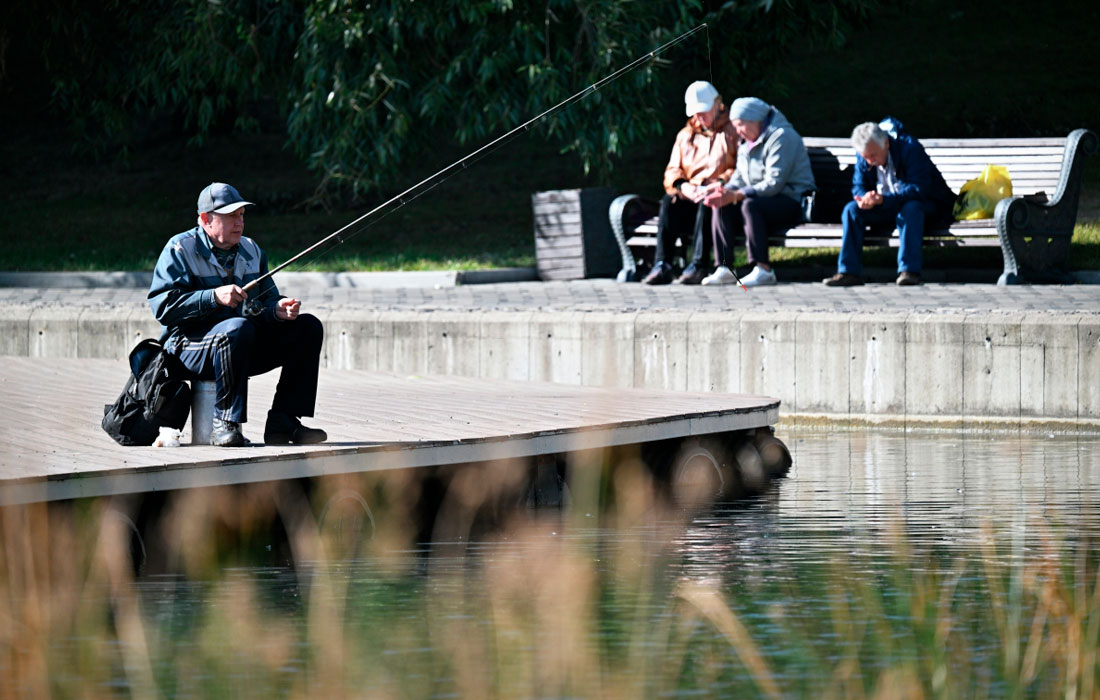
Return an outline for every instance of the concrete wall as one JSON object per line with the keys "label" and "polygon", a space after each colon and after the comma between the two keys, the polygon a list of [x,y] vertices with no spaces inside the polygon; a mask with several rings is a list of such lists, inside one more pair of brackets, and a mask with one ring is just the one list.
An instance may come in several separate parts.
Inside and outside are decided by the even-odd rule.
{"label": "concrete wall", "polygon": [[[615,387],[645,387],[665,390],[762,394],[781,398],[783,415],[807,414],[889,421],[933,419],[954,426],[989,420],[1003,425],[1050,421],[1100,426],[1100,317],[1091,314],[1021,313],[794,313],[507,311],[464,312],[368,311],[347,307],[319,312],[327,330],[323,364],[332,369],[385,371],[406,374],[444,374]],[[73,309],[11,306],[0,322],[0,354],[48,357],[125,357],[137,340],[160,332],[144,308]]]}
{"label": "concrete wall", "polygon": [[[1100,320],[1091,316],[1038,313],[811,313],[630,312],[490,312],[463,314],[400,312],[363,321],[363,314],[335,311],[324,318],[328,329],[327,362],[330,367],[415,373],[429,372],[613,387],[644,387],[666,390],[765,394],[782,399],[782,413],[889,421],[934,420],[954,427],[985,422],[1007,425],[1047,421],[1091,424],[1100,418]],[[382,350],[361,358],[345,349],[351,337],[362,343],[392,342],[393,352]]]}

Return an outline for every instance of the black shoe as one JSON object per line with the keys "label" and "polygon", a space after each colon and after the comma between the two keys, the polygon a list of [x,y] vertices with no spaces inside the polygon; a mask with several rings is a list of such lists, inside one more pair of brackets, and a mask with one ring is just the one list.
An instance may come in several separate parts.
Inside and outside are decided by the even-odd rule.
{"label": "black shoe", "polygon": [[653,269],[643,278],[642,283],[648,285],[663,285],[671,283],[673,279],[673,270],[668,264],[662,261],[658,261],[654,265]]}
{"label": "black shoe", "polygon": [[249,444],[249,442],[243,435],[240,429],[240,424],[235,422],[223,420],[215,416],[213,420],[210,444],[214,446],[227,447],[237,447]]}
{"label": "black shoe", "polygon": [[315,444],[324,442],[327,438],[327,433],[320,429],[310,428],[303,425],[297,417],[289,416],[279,411],[271,410],[268,414],[264,435],[264,444]]}
{"label": "black shoe", "polygon": [[898,275],[896,282],[897,286],[913,286],[920,285],[921,283],[919,274],[914,273],[907,271],[903,271]]}
{"label": "black shoe", "polygon": [[846,273],[837,273],[830,277],[823,280],[824,285],[834,287],[841,287],[860,286],[864,284],[863,279],[859,276]]}
{"label": "black shoe", "polygon": [[694,263],[690,263],[685,269],[681,275],[674,281],[678,284],[691,285],[700,285],[703,279],[709,274],[708,271],[699,266]]}

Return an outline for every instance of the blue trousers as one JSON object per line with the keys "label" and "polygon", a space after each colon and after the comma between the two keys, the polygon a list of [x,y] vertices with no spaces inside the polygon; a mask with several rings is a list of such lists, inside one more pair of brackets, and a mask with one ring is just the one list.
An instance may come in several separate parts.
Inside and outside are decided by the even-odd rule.
{"label": "blue trousers", "polygon": [[175,352],[185,366],[197,379],[214,381],[216,386],[215,415],[223,420],[239,423],[247,422],[248,378],[282,367],[271,409],[296,417],[313,416],[317,391],[319,360],[323,337],[323,325],[314,315],[302,314],[296,320],[273,324],[258,323],[244,317],[235,317],[216,324],[204,334],[191,336],[176,346]]}
{"label": "blue trousers", "polygon": [[920,275],[923,261],[922,242],[926,219],[937,215],[941,208],[934,202],[911,200],[903,203],[880,205],[871,209],[860,209],[854,201],[847,203],[842,214],[843,233],[837,272],[855,275],[862,275],[862,252],[866,226],[874,228],[897,228],[900,238],[897,260],[898,273],[908,271]]}

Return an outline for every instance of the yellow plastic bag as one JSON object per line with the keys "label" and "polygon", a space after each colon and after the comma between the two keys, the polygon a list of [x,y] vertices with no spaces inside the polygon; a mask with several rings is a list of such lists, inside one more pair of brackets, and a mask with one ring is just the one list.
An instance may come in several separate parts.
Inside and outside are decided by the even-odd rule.
{"label": "yellow plastic bag", "polygon": [[997,203],[1002,199],[1012,196],[1012,185],[1008,169],[1004,166],[986,165],[978,177],[968,181],[963,185],[954,206],[953,212],[955,220],[968,220],[992,218]]}

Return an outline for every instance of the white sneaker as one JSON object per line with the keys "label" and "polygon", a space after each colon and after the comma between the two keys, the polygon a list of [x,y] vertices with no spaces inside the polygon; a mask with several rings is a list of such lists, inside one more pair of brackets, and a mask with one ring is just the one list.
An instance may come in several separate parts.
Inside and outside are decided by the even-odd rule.
{"label": "white sneaker", "polygon": [[726,266],[720,264],[713,273],[704,278],[701,282],[702,285],[726,285],[735,283],[736,277],[730,269]]}
{"label": "white sneaker", "polygon": [[774,271],[765,270],[757,265],[748,275],[741,279],[742,284],[747,287],[775,285],[778,282]]}

